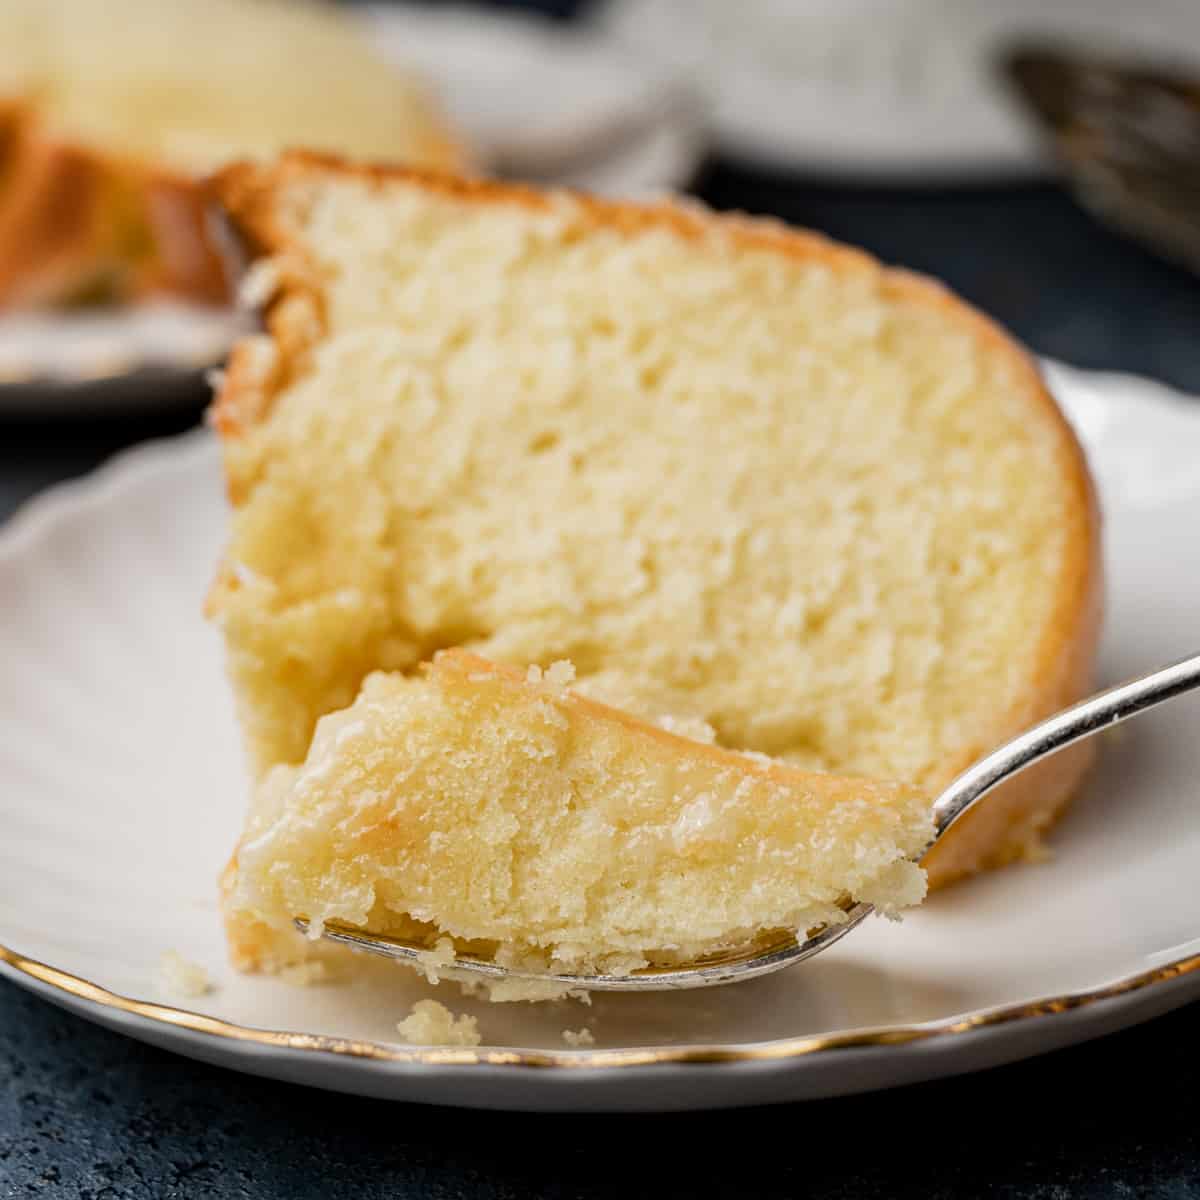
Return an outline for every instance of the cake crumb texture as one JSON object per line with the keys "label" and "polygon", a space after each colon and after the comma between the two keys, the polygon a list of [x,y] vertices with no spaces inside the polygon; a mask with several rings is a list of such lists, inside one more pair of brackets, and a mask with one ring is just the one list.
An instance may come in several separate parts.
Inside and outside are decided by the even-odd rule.
{"label": "cake crumb texture", "polygon": [[[814,774],[683,739],[622,713],[462,651],[445,651],[420,676],[374,673],[349,709],[323,717],[305,763],[275,768],[263,779],[239,850],[231,913],[288,934],[295,915],[426,941],[434,977],[452,976],[450,945],[507,966],[565,973],[628,972],[651,963],[687,961],[746,943],[763,930],[797,931],[842,921],[847,896],[891,913],[922,900],[925,876],[914,861],[933,837],[927,798],[916,788]],[[565,994],[560,983],[507,979],[494,999],[551,999]]]}
{"label": "cake crumb texture", "polygon": [[[990,324],[934,284],[882,268],[867,256],[779,226],[663,205],[641,207],[291,155],[271,166],[227,170],[218,187],[246,244],[272,262],[279,289],[268,311],[268,334],[238,347],[215,411],[235,513],[231,538],[209,602],[224,638],[255,770],[303,763],[319,719],[352,704],[371,672],[408,674],[447,646],[522,668],[571,661],[576,691],[733,750],[759,753],[808,770],[904,781],[932,795],[981,753],[1087,690],[1098,625],[1098,531],[1088,476],[1078,447],[1027,357]],[[934,883],[1025,854],[1074,788],[1092,751],[1083,744],[1004,787],[929,856]]]}

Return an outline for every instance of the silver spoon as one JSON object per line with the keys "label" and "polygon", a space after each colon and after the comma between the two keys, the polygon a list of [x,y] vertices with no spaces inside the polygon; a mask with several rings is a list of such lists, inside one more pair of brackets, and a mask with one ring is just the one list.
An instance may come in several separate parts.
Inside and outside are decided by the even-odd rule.
{"label": "silver spoon", "polygon": [[[996,786],[1042,759],[1181,694],[1200,687],[1200,654],[1099,693],[1041,722],[980,760],[950,783],[933,805],[935,843],[971,808]],[[512,978],[554,982],[571,989],[603,991],[649,991],[699,988],[749,980],[798,963],[831,946],[862,922],[874,910],[870,904],[847,902],[845,922],[820,927],[803,940],[790,935],[729,950],[700,961],[680,965],[647,967],[628,974],[567,974],[503,967],[485,959],[462,955],[442,967],[444,972],[496,980]],[[367,933],[331,922],[324,927],[323,939],[421,967],[429,948],[388,936]],[[297,918],[296,926],[307,933],[308,922]]]}

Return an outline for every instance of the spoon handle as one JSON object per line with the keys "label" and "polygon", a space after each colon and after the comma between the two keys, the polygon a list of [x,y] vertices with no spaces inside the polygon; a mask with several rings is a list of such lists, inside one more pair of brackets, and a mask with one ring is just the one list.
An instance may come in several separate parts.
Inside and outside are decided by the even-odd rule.
{"label": "spoon handle", "polygon": [[997,785],[1051,754],[1184,693],[1200,688],[1200,653],[1166,667],[1103,691],[1043,721],[986,756],[957,777],[943,792],[933,806],[934,821],[938,839],[964,813]]}

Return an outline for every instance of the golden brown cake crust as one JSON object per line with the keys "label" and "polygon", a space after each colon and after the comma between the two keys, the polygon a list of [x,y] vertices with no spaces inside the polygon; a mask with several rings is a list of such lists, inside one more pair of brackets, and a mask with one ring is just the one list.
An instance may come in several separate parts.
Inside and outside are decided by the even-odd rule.
{"label": "golden brown cake crust", "polygon": [[48,134],[32,107],[14,101],[0,106],[0,145],[3,149],[3,174],[0,192],[0,308],[60,303],[102,287],[107,298],[125,302],[150,294],[172,295],[201,302],[218,303],[230,298],[230,284],[223,263],[207,232],[209,200],[205,184],[174,172],[106,155]]}
{"label": "golden brown cake crust", "polygon": [[[59,137],[47,130],[34,105],[18,99],[0,100],[0,309],[61,304],[98,291],[107,302],[129,303],[157,295],[206,304],[228,304],[234,297],[226,254],[211,232],[212,196],[208,180],[154,163],[118,156]],[[431,110],[417,149],[423,160],[450,168],[465,166],[466,152]]]}
{"label": "golden brown cake crust", "polygon": [[[667,757],[683,753],[708,762],[713,769],[729,767],[744,773],[763,776],[785,785],[812,783],[830,776],[764,757],[758,758],[711,743],[698,742],[656,725],[630,713],[573,691],[567,687],[562,698],[564,703],[588,718],[616,723],[654,744]],[[438,652],[433,662],[421,664],[420,670],[427,674],[434,672],[444,678],[466,678],[473,681],[488,677],[520,684],[528,679],[526,674],[513,666],[487,659],[469,650],[453,647]]]}
{"label": "golden brown cake crust", "polygon": [[[688,239],[722,235],[736,248],[765,250],[820,263],[833,270],[874,273],[885,296],[937,311],[1009,364],[1030,412],[1046,419],[1058,440],[1064,492],[1068,495],[1068,546],[1056,587],[1057,607],[1041,636],[1033,678],[1002,724],[1014,734],[1084,695],[1090,688],[1100,627],[1103,589],[1098,504],[1082,449],[1044,384],[1033,360],[1003,330],[937,282],[905,271],[885,268],[867,254],[774,221],[719,215],[678,203],[633,204],[574,195],[585,222],[631,235],[648,229],[669,229]],[[418,169],[351,164],[334,156],[294,151],[268,166],[241,162],[222,171],[214,181],[215,192],[251,253],[281,258],[279,285],[265,315],[279,354],[265,371],[259,346],[244,344],[235,352],[211,417],[222,438],[233,439],[267,417],[271,395],[324,326],[318,282],[275,217],[276,198],[288,183],[323,174],[353,177],[380,185],[402,182],[471,203],[545,209],[555,203],[554,195],[520,185],[448,176]],[[1010,781],[967,817],[926,859],[931,887],[941,886],[963,876],[1036,853],[1040,833],[1050,826],[1076,790],[1094,754],[1090,743],[1082,743]],[[945,782],[993,747],[968,744],[940,775]]]}

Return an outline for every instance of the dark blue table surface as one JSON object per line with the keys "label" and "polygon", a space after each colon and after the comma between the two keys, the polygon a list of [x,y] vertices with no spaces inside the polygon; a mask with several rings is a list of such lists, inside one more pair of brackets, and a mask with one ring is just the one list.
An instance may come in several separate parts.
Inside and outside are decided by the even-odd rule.
{"label": "dark blue table surface", "polygon": [[[865,1097],[755,1111],[662,1117],[519,1116],[442,1111],[338,1097],[205,1067],[106,1033],[0,981],[0,1198],[42,1194],[106,1200],[178,1197],[601,1197],[635,1196],[1016,1197],[1061,1200],[1076,1197],[1200,1197],[1200,1132],[1196,1116],[1200,1008],[1188,1009],[1094,1043],[975,1076]],[[714,165],[697,187],[715,205],[773,213],[866,246],[888,260],[936,274],[1006,324],[1037,351],[1086,367],[1136,371],[1200,392],[1200,281],[1101,229],[1052,184],[933,191],[861,189]],[[0,424],[0,517],[40,488],[93,467],[121,446],[194,425],[202,401],[194,409],[162,416]]]}

